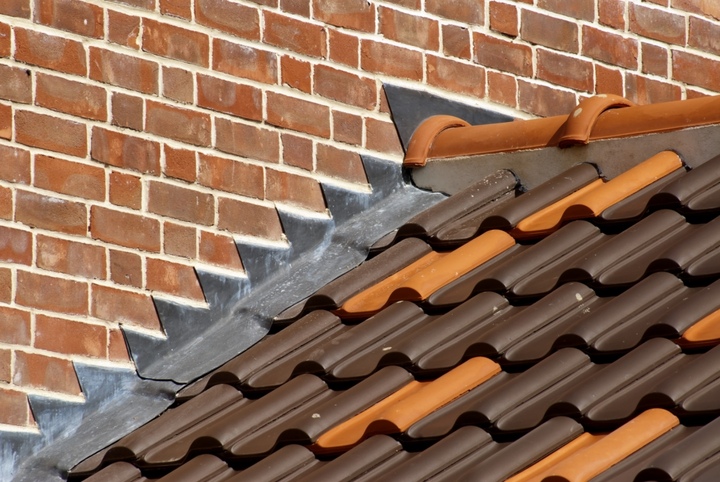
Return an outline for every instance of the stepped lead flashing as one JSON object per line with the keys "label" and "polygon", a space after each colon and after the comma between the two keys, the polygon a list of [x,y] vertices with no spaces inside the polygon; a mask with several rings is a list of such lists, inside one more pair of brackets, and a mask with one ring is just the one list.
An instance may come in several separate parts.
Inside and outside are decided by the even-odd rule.
{"label": "stepped lead flashing", "polygon": [[417,128],[409,145],[404,163],[405,167],[423,167],[429,159],[443,159],[485,154],[525,150],[556,146],[563,147],[588,143],[595,140],[637,136],[645,134],[665,132],[720,123],[720,96],[709,97],[638,106],[617,96],[601,95],[583,101],[568,115],[498,124],[463,126],[464,121],[455,118],[455,126],[448,115],[440,119],[431,117]]}

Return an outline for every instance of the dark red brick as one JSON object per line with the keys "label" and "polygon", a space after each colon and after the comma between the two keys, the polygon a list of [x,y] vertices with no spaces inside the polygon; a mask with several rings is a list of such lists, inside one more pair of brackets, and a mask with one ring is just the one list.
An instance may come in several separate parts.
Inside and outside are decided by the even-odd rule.
{"label": "dark red brick", "polygon": [[251,159],[277,163],[280,155],[279,133],[255,125],[232,122],[225,119],[218,118],[215,123],[216,133],[216,148],[221,151]]}
{"label": "dark red brick", "polygon": [[328,29],[329,45],[329,59],[335,62],[356,68],[359,64],[359,49],[360,41],[358,37],[331,28]]}
{"label": "dark red brick", "polygon": [[429,55],[427,57],[427,80],[428,84],[432,85],[455,92],[461,93],[481,98],[485,96],[485,68],[476,65]]}
{"label": "dark red brick", "polygon": [[426,0],[425,5],[425,10],[430,13],[448,18],[469,24],[482,25],[484,21],[483,13],[485,0],[457,0],[450,2],[446,0]]}
{"label": "dark red brick", "polygon": [[13,30],[15,34],[15,60],[62,72],[84,76],[87,72],[84,46],[79,42],[58,36],[54,36],[32,30],[28,30],[17,27]]}
{"label": "dark red brick", "polygon": [[158,78],[159,68],[157,63],[123,54],[90,46],[90,78],[97,81],[126,88],[148,94],[158,94]]}
{"label": "dark red brick", "polygon": [[91,213],[90,231],[93,238],[120,246],[154,252],[160,252],[160,226],[157,220],[139,215],[98,206],[92,206]]}
{"label": "dark red brick", "polygon": [[116,323],[124,323],[150,329],[160,330],[160,324],[151,297],[145,294],[99,285],[92,285],[92,316]]}
{"label": "dark red brick", "polygon": [[126,127],[138,131],[143,130],[144,102],[142,98],[117,92],[112,94],[112,124],[121,127]]}
{"label": "dark red brick", "polygon": [[367,183],[365,173],[361,159],[357,153],[341,149],[331,146],[320,144],[317,147],[317,172],[333,177],[356,183]]}
{"label": "dark red brick", "polygon": [[313,149],[313,144],[312,140],[302,137],[286,133],[282,134],[283,156],[283,164],[301,168],[309,171],[313,171],[313,162],[314,158]]}
{"label": "dark red brick", "polygon": [[16,17],[26,18],[30,18],[30,0],[5,0],[2,2],[0,2],[0,14],[5,15]]}
{"label": "dark red brick", "polygon": [[401,43],[414,46],[428,50],[438,51],[439,47],[439,26],[437,21],[391,9],[380,7],[380,33],[385,37]]}
{"label": "dark red brick", "polygon": [[691,16],[689,19],[689,25],[688,46],[720,56],[720,25],[716,22],[712,22]]}
{"label": "dark red brick", "polygon": [[202,33],[177,27],[173,25],[162,23],[146,18],[143,22],[143,50],[158,55],[183,61],[204,67],[209,65],[209,37]]}
{"label": "dark red brick", "polygon": [[169,221],[163,222],[164,243],[163,248],[165,253],[168,254],[192,259],[196,259],[197,243],[197,231],[194,227],[181,225]]}
{"label": "dark red brick", "polygon": [[516,5],[491,1],[489,5],[489,12],[490,28],[495,31],[513,37],[517,37],[519,34],[519,19]]}
{"label": "dark red brick", "polygon": [[279,218],[275,209],[267,206],[249,203],[234,199],[220,197],[218,200],[218,228],[226,230],[238,234],[249,235],[272,240],[280,240],[283,233]]}
{"label": "dark red brick", "polygon": [[538,0],[538,7],[543,9],[570,17],[574,19],[590,21],[594,20],[595,8],[595,4],[594,0],[575,0],[571,1],[563,0]]}
{"label": "dark red brick", "polygon": [[97,358],[106,358],[107,352],[107,327],[79,322],[56,317],[37,315],[35,329],[35,347],[40,349],[62,354],[86,356]]}
{"label": "dark red brick", "polygon": [[556,17],[528,10],[521,10],[521,28],[520,32],[522,39],[537,44],[542,45],[567,52],[577,53],[579,49],[578,45],[578,27],[576,23]]}
{"label": "dark red brick", "polygon": [[621,96],[624,96],[623,77],[622,72],[617,69],[608,68],[598,64],[595,64],[595,92],[599,94],[613,94]]}
{"label": "dark red brick", "polygon": [[342,1],[332,0],[313,0],[313,10],[315,18],[328,24],[371,33],[375,31],[375,8],[374,4],[365,0],[346,0]]}
{"label": "dark red brick", "polygon": [[110,279],[117,284],[141,288],[143,283],[142,264],[142,257],[134,253],[116,250],[109,250],[110,270]]}
{"label": "dark red brick", "polygon": [[209,146],[211,141],[211,123],[210,116],[204,113],[172,106],[153,101],[146,101],[146,128],[148,132],[161,136],[198,146]]}
{"label": "dark red brick", "polygon": [[106,92],[103,88],[50,75],[38,73],[36,79],[36,104],[54,110],[93,120],[107,120],[107,107]]}
{"label": "dark red brick", "polygon": [[365,121],[366,129],[366,148],[386,154],[402,156],[404,152],[398,135],[393,122],[386,122],[367,117]]}
{"label": "dark red brick", "polygon": [[361,66],[363,70],[413,80],[421,80],[423,76],[423,57],[421,52],[408,49],[372,40],[363,39],[361,46]]}
{"label": "dark red brick", "polygon": [[108,32],[107,37],[110,42],[136,49],[140,47],[139,37],[141,29],[140,21],[140,17],[128,15],[118,12],[112,10],[108,10]]}
{"label": "dark red brick", "polygon": [[199,171],[198,182],[211,188],[261,199],[264,197],[264,173],[262,167],[225,158],[199,154]]}
{"label": "dark red brick", "polygon": [[214,110],[253,120],[262,120],[262,92],[256,87],[236,83],[209,76],[198,74],[197,80],[198,84],[198,96],[197,105]]}
{"label": "dark red brick", "polygon": [[673,79],[693,85],[716,91],[720,91],[720,64],[716,60],[704,57],[687,52],[681,51],[672,51],[672,65]]}
{"label": "dark red brick", "polygon": [[31,232],[5,226],[0,226],[0,261],[20,264],[28,266],[32,264],[33,252],[33,242]]}
{"label": "dark red brick", "polygon": [[148,207],[149,211],[158,214],[193,223],[205,225],[212,225],[214,221],[215,202],[212,195],[192,189],[158,181],[150,181],[148,191],[149,200]]}
{"label": "dark red brick", "polygon": [[530,47],[526,45],[512,42],[502,39],[485,35],[480,33],[474,33],[473,37],[475,49],[474,61],[481,65],[501,71],[524,76],[532,76],[532,52]]}
{"label": "dark red brick", "polygon": [[6,307],[0,307],[0,342],[16,345],[30,345],[31,341],[31,321],[30,312],[14,308]]}
{"label": "dark red brick", "polygon": [[104,247],[41,235],[37,235],[37,266],[47,270],[88,278],[105,279],[106,275],[105,270],[105,251]]}
{"label": "dark red brick", "polygon": [[17,288],[15,300],[20,305],[43,310],[69,314],[84,315],[88,314],[88,288],[87,283],[18,270],[17,275]]}
{"label": "dark red brick", "polygon": [[324,27],[283,15],[268,11],[263,11],[265,27],[263,35],[263,41],[268,44],[294,51],[306,55],[322,58],[326,56],[326,35]]}
{"label": "dark red brick", "polygon": [[80,157],[84,157],[87,153],[87,137],[85,124],[34,112],[15,110],[15,121],[16,141],[22,144]]}
{"label": "dark red brick", "polygon": [[368,110],[374,110],[377,104],[377,85],[374,79],[363,77],[350,73],[322,65],[317,65],[314,72],[315,80],[314,85],[315,93],[327,98]]}
{"label": "dark red brick", "polygon": [[16,211],[15,220],[30,226],[71,234],[85,235],[87,231],[87,206],[83,203],[70,201],[59,198],[22,190],[17,190],[16,195]]}
{"label": "dark red brick", "polygon": [[353,145],[360,146],[362,143],[362,138],[363,120],[360,116],[338,111],[333,111],[333,139],[337,141]]}
{"label": "dark red brick", "polygon": [[140,177],[130,174],[114,171],[109,175],[109,199],[111,203],[120,206],[128,207],[134,209],[140,209],[142,205],[142,185]]}
{"label": "dark red brick", "polygon": [[685,23],[685,16],[668,12],[657,8],[650,8],[644,5],[635,3],[628,3],[629,26],[631,31],[645,37],[651,38],[660,41],[674,44],[685,45],[686,34]]}
{"label": "dark red brick", "polygon": [[77,0],[36,0],[34,14],[35,22],[88,37],[97,38],[104,38],[104,26],[103,9],[97,6]]}
{"label": "dark red brick", "polygon": [[190,266],[159,259],[147,258],[147,289],[154,291],[158,291],[185,298],[192,299],[199,301],[204,301],[204,296],[193,268]]}
{"label": "dark red brick", "polygon": [[101,201],[105,199],[105,174],[103,169],[99,167],[76,162],[72,162],[43,155],[35,155],[35,173],[34,186],[68,195]]}
{"label": "dark red brick", "polygon": [[205,231],[201,231],[199,254],[200,261],[237,270],[242,270],[243,266],[235,243],[232,237],[213,233]]}
{"label": "dark red brick", "polygon": [[111,165],[156,175],[160,175],[160,149],[159,144],[139,137],[133,137],[121,132],[113,131],[96,126],[92,133],[91,157],[100,162]]}
{"label": "dark red brick", "polygon": [[276,84],[278,80],[277,58],[275,53],[229,42],[222,39],[214,39],[213,48],[213,69],[239,77],[269,84]]}
{"label": "dark red brick", "polygon": [[625,37],[589,26],[585,25],[583,28],[583,35],[582,54],[590,57],[610,64],[633,69],[637,68],[638,62],[638,45],[637,40]]}
{"label": "dark red brick", "polygon": [[194,74],[184,69],[182,69],[164,66],[162,70],[163,79],[162,92],[163,96],[187,104],[192,104],[194,100],[195,84]]}
{"label": "dark red brick", "polygon": [[16,386],[30,387],[74,395],[80,395],[81,390],[71,361],[39,354],[16,351],[14,368],[13,381]]}
{"label": "dark red brick", "polygon": [[330,130],[329,107],[301,99],[271,92],[267,92],[267,121],[269,124],[285,128],[326,138],[330,138]]}
{"label": "dark red brick", "polygon": [[14,183],[21,184],[29,184],[31,179],[30,164],[30,155],[29,151],[21,148],[0,145],[0,158],[5,161],[0,163],[0,179]]}
{"label": "dark red brick", "polygon": [[627,72],[625,75],[625,97],[630,100],[639,104],[647,104],[680,100],[682,96],[682,89],[677,85],[660,81],[632,73]]}
{"label": "dark red brick", "polygon": [[163,148],[165,156],[165,174],[166,176],[191,182],[195,182],[196,178],[196,155],[194,151],[182,149],[176,149],[164,144]]}
{"label": "dark red brick", "polygon": [[21,103],[28,103],[32,102],[32,78],[29,70],[2,65],[0,65],[0,77],[3,79],[0,83],[0,98]]}
{"label": "dark red brick", "polygon": [[326,208],[319,183],[314,179],[286,172],[267,169],[266,172],[267,177],[266,186],[266,197],[270,200],[282,203],[287,203],[318,212],[324,212]]}
{"label": "dark red brick", "polygon": [[593,77],[593,63],[566,55],[562,55],[553,51],[540,48],[537,51],[537,78],[556,84],[568,87],[577,90],[592,92],[594,88]]}
{"label": "dark red brick", "polygon": [[470,59],[471,49],[471,38],[469,30],[466,28],[454,25],[442,25],[443,47],[443,51],[446,56],[456,57],[466,59]]}
{"label": "dark red brick", "polygon": [[532,114],[545,117],[550,116],[568,114],[576,105],[576,99],[574,94],[564,91],[543,85],[531,83],[520,79],[518,81],[518,90],[519,108]]}
{"label": "dark red brick", "polygon": [[312,87],[312,67],[310,63],[291,56],[283,56],[281,59],[281,68],[282,84],[306,93],[311,93]]}
{"label": "dark red brick", "polygon": [[238,37],[254,40],[260,40],[260,23],[258,10],[250,7],[234,3],[227,0],[196,0],[195,5],[195,16],[198,23],[226,32]]}

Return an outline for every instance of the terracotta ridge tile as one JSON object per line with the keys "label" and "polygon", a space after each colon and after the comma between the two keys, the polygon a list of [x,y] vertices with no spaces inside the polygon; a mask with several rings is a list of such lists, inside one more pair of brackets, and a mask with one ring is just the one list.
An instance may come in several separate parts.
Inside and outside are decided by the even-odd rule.
{"label": "terracotta ridge tile", "polygon": [[595,181],[563,199],[523,219],[510,234],[519,238],[546,234],[554,231],[564,222],[571,220],[596,217],[604,210],[667,175],[683,167],[682,161],[677,154],[671,151],[662,151],[607,182]]}
{"label": "terracotta ridge tile", "polygon": [[595,436],[584,434],[530,468],[509,479],[508,482],[552,481],[571,481],[590,480],[669,431],[680,424],[678,418],[664,409],[649,409],[606,436]]}
{"label": "terracotta ridge tile", "polygon": [[335,313],[341,317],[360,316],[375,313],[391,302],[401,300],[420,301],[425,299],[438,289],[515,245],[514,238],[502,231],[489,231],[451,252],[445,253],[431,252],[402,270],[349,299]]}
{"label": "terracotta ridge tile", "polygon": [[703,318],[685,331],[679,342],[683,346],[716,345],[720,340],[720,309]]}
{"label": "terracotta ridge tile", "polygon": [[499,373],[501,370],[498,364],[486,358],[478,357],[469,360],[432,382],[422,382],[412,381],[393,394],[352,418],[336,426],[318,438],[313,448],[317,452],[326,452],[342,450],[355,445],[371,435],[402,432],[417,421],[472,389]]}

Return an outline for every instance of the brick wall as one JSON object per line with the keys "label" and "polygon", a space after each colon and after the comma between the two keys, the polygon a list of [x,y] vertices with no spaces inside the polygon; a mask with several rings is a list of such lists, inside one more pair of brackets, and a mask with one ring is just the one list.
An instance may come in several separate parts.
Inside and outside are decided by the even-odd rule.
{"label": "brick wall", "polygon": [[275,208],[277,202],[321,214],[325,208],[318,181],[362,184],[365,180],[358,154],[369,153],[400,161],[402,154],[381,87],[385,81],[423,88],[469,101],[486,101],[542,116],[568,112],[578,99],[596,93],[617,93],[643,104],[720,92],[720,3],[702,0],[520,0],[1,0],[0,5],[0,425],[33,427],[25,395],[33,392],[80,399],[81,394],[71,363],[77,359],[130,365],[119,325],[154,331],[160,326],[149,294],[201,303],[203,298],[192,266],[242,270],[232,237],[248,235],[281,242],[282,230]]}

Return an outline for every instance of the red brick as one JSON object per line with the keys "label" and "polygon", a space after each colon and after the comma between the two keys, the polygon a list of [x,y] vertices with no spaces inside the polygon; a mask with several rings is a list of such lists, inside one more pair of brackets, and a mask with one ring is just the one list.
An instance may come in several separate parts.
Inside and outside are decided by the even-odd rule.
{"label": "red brick", "polygon": [[87,154],[86,126],[83,124],[47,115],[32,112],[15,110],[15,119],[16,141],[22,144],[76,156],[83,157]]}
{"label": "red brick", "polygon": [[154,291],[158,291],[186,298],[200,301],[204,301],[204,296],[194,271],[192,267],[159,259],[147,258],[147,289]]}
{"label": "red brick", "polygon": [[314,69],[315,81],[314,83],[315,93],[327,98],[358,107],[369,110],[374,110],[377,104],[377,85],[374,79],[358,76],[354,74],[339,70],[323,65],[319,65]]}
{"label": "red brick", "polygon": [[264,173],[262,167],[225,158],[199,154],[199,171],[198,182],[211,188],[262,199],[264,195]]}
{"label": "red brick", "polygon": [[15,27],[15,60],[67,73],[85,76],[87,71],[84,48],[81,43],[61,37],[48,35],[40,32]]}
{"label": "red brick", "polygon": [[12,137],[12,132],[13,114],[11,105],[0,104],[0,138],[10,140]]}
{"label": "red brick", "polygon": [[231,236],[220,235],[205,231],[201,231],[199,257],[201,261],[216,265],[238,270],[242,270],[243,266],[235,242]]}
{"label": "red brick", "polygon": [[13,275],[12,271],[8,268],[0,268],[0,300],[4,303],[9,303],[12,301]]}
{"label": "red brick", "polygon": [[720,64],[717,60],[699,56],[688,52],[678,51],[672,51],[672,79],[716,91],[720,91]]}
{"label": "red brick", "polygon": [[114,250],[109,250],[110,270],[110,279],[117,284],[141,288],[143,283],[142,266],[142,257],[136,254],[129,252]]}
{"label": "red brick", "polygon": [[518,79],[518,90],[519,108],[532,114],[544,117],[548,116],[568,114],[576,105],[576,99],[574,94],[543,85],[535,84]]}
{"label": "red brick", "polygon": [[518,36],[519,32],[519,19],[516,5],[491,1],[489,5],[490,28],[500,33],[514,37]]}
{"label": "red brick", "polygon": [[30,152],[24,149],[8,146],[4,146],[0,145],[0,159],[4,159],[0,164],[0,179],[14,183],[25,184],[29,184],[31,179],[30,166]]}
{"label": "red brick", "polygon": [[140,132],[143,128],[144,102],[142,98],[121,93],[117,92],[112,94],[112,124],[121,127],[126,127]]}
{"label": "red brick", "polygon": [[36,79],[36,104],[50,109],[93,120],[107,120],[106,95],[105,89],[98,87],[49,75],[38,73]]}
{"label": "red brick", "polygon": [[303,54],[315,57],[325,57],[326,53],[326,36],[324,27],[306,22],[290,17],[278,14],[268,11],[263,11],[265,27],[263,35],[263,41],[268,44],[294,51]]}
{"label": "red brick", "polygon": [[720,26],[715,22],[711,22],[695,17],[689,17],[689,25],[688,46],[720,56]]}
{"label": "red brick", "polygon": [[238,37],[254,40],[260,40],[260,23],[258,10],[256,9],[234,3],[227,0],[196,0],[195,5],[195,18],[198,23],[232,34]]}
{"label": "red brick", "polygon": [[106,164],[156,175],[160,175],[160,148],[158,143],[127,135],[123,133],[109,130],[95,126],[92,131],[91,154],[92,159]]}
{"label": "red brick", "polygon": [[140,177],[120,172],[112,171],[109,177],[109,199],[112,204],[128,207],[134,209],[140,209],[142,204],[142,186]]}
{"label": "red brick", "polygon": [[329,107],[304,100],[270,92],[267,92],[267,121],[269,124],[285,128],[326,138],[330,138],[330,130]]}
{"label": "red brick", "polygon": [[37,155],[35,159],[35,176],[34,185],[41,188],[73,196],[102,201],[105,197],[105,174],[103,168],[41,155]]}
{"label": "red brick", "polygon": [[11,53],[11,29],[10,25],[4,23],[0,23],[0,56],[5,57],[10,57]]}
{"label": "red brick", "polygon": [[680,86],[652,79],[632,73],[625,72],[625,97],[630,100],[639,104],[646,104],[672,101],[681,99],[682,93]]}
{"label": "red brick", "polygon": [[198,84],[198,96],[197,105],[214,110],[253,120],[262,120],[262,92],[256,87],[236,83],[209,76],[198,74],[197,78]]}
{"label": "red brick", "polygon": [[43,389],[55,392],[79,395],[81,390],[71,361],[32,353],[15,351],[15,368],[13,376],[14,385]]}
{"label": "red brick", "polygon": [[570,17],[574,19],[591,21],[594,19],[595,7],[594,0],[575,0],[571,1],[563,0],[538,0],[538,7],[543,9]]}
{"label": "red brick", "polygon": [[593,75],[593,63],[573,57],[559,54],[553,51],[542,49],[537,49],[537,78],[559,85],[565,86],[574,89],[588,92],[592,92],[594,88]]}
{"label": "red brick", "polygon": [[211,142],[211,120],[208,114],[180,108],[152,101],[146,101],[146,130],[154,134],[198,146],[209,146]]}
{"label": "red brick", "polygon": [[686,94],[686,98],[689,99],[706,97],[709,95],[704,92],[694,89],[690,88],[686,88],[685,90]]}
{"label": "red brick", "polygon": [[267,176],[266,187],[266,197],[270,200],[283,203],[287,203],[318,212],[322,212],[326,209],[323,196],[318,182],[314,179],[285,172],[268,169],[266,172]]}
{"label": "red brick", "polygon": [[125,362],[129,361],[130,358],[124,336],[121,330],[117,329],[110,329],[108,336],[108,358],[110,361]]}
{"label": "red brick", "polygon": [[624,13],[627,2],[623,0],[598,0],[598,16],[600,24],[612,27],[623,31],[625,27],[625,18]]}
{"label": "red brick", "polygon": [[33,308],[68,314],[83,315],[88,314],[88,288],[87,283],[49,276],[18,270],[17,275],[17,286],[15,301],[21,305]]}
{"label": "red brick", "polygon": [[92,315],[100,319],[120,323],[125,323],[145,328],[159,330],[160,326],[152,299],[148,295],[99,285],[92,285]]}
{"label": "red brick", "polygon": [[454,25],[442,25],[443,51],[446,56],[456,57],[466,59],[470,59],[470,34],[467,28]]}
{"label": "red brick", "polygon": [[32,262],[33,246],[32,236],[30,232],[17,229],[5,226],[0,226],[0,261],[15,263],[29,266]]}
{"label": "red brick", "polygon": [[283,56],[281,59],[281,69],[282,85],[288,86],[306,93],[311,93],[312,87],[312,68],[310,63],[291,56]]}
{"label": "red brick", "polygon": [[283,156],[283,164],[304,169],[308,171],[312,171],[314,158],[313,149],[313,142],[309,139],[289,134],[282,134]]}
{"label": "red brick", "polygon": [[582,54],[598,60],[606,62],[610,64],[633,69],[637,68],[638,62],[638,45],[637,40],[625,37],[586,25],[583,28],[583,37]]}
{"label": "red brick", "polygon": [[532,76],[532,52],[529,46],[482,34],[475,32],[474,37],[475,53],[474,60],[481,65],[502,71],[525,76]]}
{"label": "red brick", "polygon": [[281,0],[280,5],[281,10],[285,12],[294,14],[306,17],[310,17],[310,3],[306,0]]}
{"label": "red brick", "polygon": [[254,236],[272,240],[280,240],[283,233],[279,218],[275,209],[267,206],[253,204],[234,199],[220,197],[218,207],[218,227],[234,233]]}
{"label": "red brick", "polygon": [[263,5],[271,7],[277,7],[278,5],[278,1],[280,0],[247,0],[249,1],[256,4]]}
{"label": "red brick", "polygon": [[37,315],[35,327],[35,347],[57,353],[86,356],[98,358],[106,358],[107,328],[101,326],[78,322],[60,318]]}
{"label": "red brick", "polygon": [[162,92],[163,96],[187,104],[192,104],[194,100],[195,83],[194,76],[191,72],[183,69],[175,68],[164,66],[162,70],[163,79]]}
{"label": "red brick", "polygon": [[195,227],[184,226],[167,221],[163,225],[164,239],[164,252],[167,254],[185,257],[191,259],[196,258],[197,242],[197,236]]}
{"label": "red brick", "polygon": [[361,159],[357,153],[336,148],[332,146],[319,144],[317,148],[317,172],[333,177],[356,183],[367,183],[367,180]]}
{"label": "red brick", "polygon": [[149,10],[155,10],[156,0],[107,0],[116,3],[124,4],[142,8]]}
{"label": "red brick", "polygon": [[8,307],[0,307],[0,342],[9,344],[20,345],[29,345],[31,342],[31,321],[30,312]]}
{"label": "red brick", "polygon": [[30,0],[5,0],[2,2],[0,2],[0,14],[9,16],[26,18],[30,18]]}
{"label": "red brick", "polygon": [[214,39],[213,48],[213,69],[239,77],[274,85],[278,80],[277,58],[275,53],[248,46],[236,44],[220,39]]}
{"label": "red brick", "polygon": [[29,70],[2,65],[0,65],[0,78],[2,78],[2,82],[0,82],[0,98],[22,103],[30,103],[32,100],[32,82],[31,75]]}
{"label": "red brick", "polygon": [[212,195],[184,187],[157,181],[150,181],[148,190],[149,200],[148,208],[150,212],[198,224],[211,225],[214,221],[214,199]]}
{"label": "red brick", "polygon": [[682,45],[685,45],[686,32],[685,27],[685,17],[680,15],[634,3],[629,3],[629,19],[631,31],[643,36],[664,42]]}
{"label": "red brick", "polygon": [[30,412],[26,394],[22,392],[0,388],[0,423],[17,426],[24,426],[28,425],[29,413]]}
{"label": "red brick", "polygon": [[173,16],[189,20],[191,20],[192,16],[191,4],[186,0],[159,0],[160,4],[160,12],[165,15]]}
{"label": "red brick", "polygon": [[13,219],[13,193],[11,188],[0,187],[0,219],[4,219],[9,220]]}
{"label": "red brick", "polygon": [[488,96],[490,100],[498,103],[515,107],[517,103],[517,86],[516,79],[512,76],[497,72],[489,71],[487,72],[488,86]]}
{"label": "red brick", "polygon": [[664,47],[646,43],[641,43],[642,55],[642,71],[646,73],[657,75],[664,77],[668,76],[668,67],[669,51]]}
{"label": "red brick", "polygon": [[521,15],[521,29],[520,31],[522,39],[537,44],[568,52],[574,53],[578,53],[578,27],[576,23],[559,18],[542,14],[528,10],[522,10]]}
{"label": "red brick", "polygon": [[[11,369],[13,352],[9,349],[0,349],[0,382],[10,383],[12,379],[12,373]],[[2,394],[0,391],[0,410],[6,409],[2,404]],[[0,423],[3,423],[1,417],[0,419]],[[2,324],[2,320],[0,320],[0,324]]]}
{"label": "red brick", "polygon": [[380,33],[385,37],[398,42],[429,50],[437,51],[439,48],[439,27],[437,21],[387,8],[380,7]]}
{"label": "red brick", "polygon": [[159,69],[157,63],[111,51],[90,47],[90,78],[97,81],[149,94],[158,94],[158,75]]}
{"label": "red brick", "polygon": [[458,0],[450,2],[446,0],[426,0],[425,5],[425,10],[430,13],[448,18],[469,24],[483,25],[484,20],[483,16],[484,8],[484,0]]}
{"label": "red brick", "polygon": [[353,145],[361,146],[362,142],[363,119],[359,116],[338,111],[333,111],[333,139],[337,141]]}
{"label": "red brick", "polygon": [[360,41],[358,37],[333,29],[328,29],[329,45],[329,59],[334,62],[354,67],[358,67],[359,63],[359,49]]}
{"label": "red brick", "polygon": [[215,123],[216,133],[216,148],[221,151],[251,159],[276,163],[279,162],[279,133],[255,125],[238,123],[218,118]]}
{"label": "red brick", "polygon": [[386,3],[390,3],[403,6],[412,9],[420,10],[421,5],[421,1],[419,0],[386,0]]}
{"label": "red brick", "polygon": [[108,10],[108,40],[113,43],[129,47],[134,49],[138,49],[140,45],[139,38],[141,28],[140,23],[140,17],[128,15],[118,12],[112,10]]}
{"label": "red brick", "polygon": [[118,211],[100,206],[92,206],[90,231],[93,238],[121,246],[155,252],[160,252],[160,226],[157,220],[136,214]]}
{"label": "red brick", "polygon": [[207,35],[197,32],[162,23],[149,19],[143,19],[143,43],[142,47],[144,51],[165,57],[172,58],[204,67],[209,66],[209,39]]}
{"label": "red brick", "polygon": [[601,65],[595,64],[595,92],[598,94],[612,94],[624,96],[623,80],[623,76],[620,70],[608,68]]}
{"label": "red brick", "polygon": [[166,176],[191,182],[195,182],[196,178],[196,157],[194,151],[181,149],[176,149],[164,144],[163,148],[165,156],[165,170],[164,172]]}
{"label": "red brick", "polygon": [[366,148],[386,154],[403,156],[404,152],[398,135],[393,123],[376,120],[368,117],[365,121],[366,127]]}
{"label": "red brick", "polygon": [[97,6],[76,0],[36,0],[34,16],[35,22],[78,34],[87,37],[102,38],[104,34],[104,26],[103,9]]}
{"label": "red brick", "polygon": [[87,231],[87,208],[85,204],[25,191],[18,190],[16,194],[16,221],[31,226],[71,234],[85,235]]}
{"label": "red brick", "polygon": [[671,0],[671,7],[693,13],[696,13],[710,17],[717,20],[720,20],[720,4],[712,0]]}
{"label": "red brick", "polygon": [[105,270],[105,251],[103,247],[41,235],[37,236],[37,266],[46,270],[81,276],[87,278],[104,279],[106,275]]}
{"label": "red brick", "polygon": [[365,0],[345,0],[341,1],[333,0],[313,0],[313,10],[315,18],[325,23],[332,25],[371,33],[375,31],[375,8],[374,4]]}
{"label": "red brick", "polygon": [[455,92],[461,93],[481,98],[485,96],[485,69],[479,66],[467,63],[459,62],[454,60],[428,55],[427,58],[427,80],[428,84],[432,85]]}
{"label": "red brick", "polygon": [[361,69],[371,72],[386,74],[394,77],[405,78],[413,80],[421,80],[423,76],[423,57],[421,52],[415,51],[392,45],[371,40],[363,39],[361,46]]}

